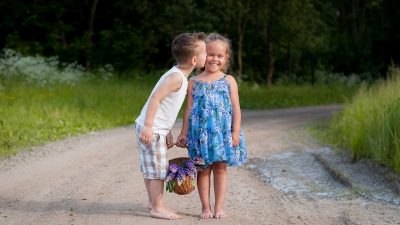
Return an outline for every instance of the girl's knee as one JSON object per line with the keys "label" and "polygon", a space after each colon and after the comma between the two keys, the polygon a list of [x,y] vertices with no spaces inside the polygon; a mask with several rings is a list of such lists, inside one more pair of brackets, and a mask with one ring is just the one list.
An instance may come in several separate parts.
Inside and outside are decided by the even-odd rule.
{"label": "girl's knee", "polygon": [[213,173],[216,174],[226,174],[227,172],[227,167],[226,163],[216,163],[218,164],[213,164]]}
{"label": "girl's knee", "polygon": [[207,168],[208,169],[205,169],[201,171],[198,172],[198,175],[201,176],[210,176],[211,172],[211,169]]}
{"label": "girl's knee", "polygon": [[219,162],[221,163],[213,163],[213,170],[227,170],[227,164],[223,162]]}

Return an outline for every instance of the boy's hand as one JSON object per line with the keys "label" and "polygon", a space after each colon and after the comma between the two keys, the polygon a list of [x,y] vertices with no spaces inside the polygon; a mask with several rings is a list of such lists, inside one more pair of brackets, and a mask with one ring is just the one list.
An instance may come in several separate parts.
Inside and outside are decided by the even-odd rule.
{"label": "boy's hand", "polygon": [[139,138],[141,142],[147,145],[151,145],[153,133],[152,128],[148,126],[144,126],[140,134],[140,137]]}
{"label": "boy's hand", "polygon": [[173,137],[170,131],[166,136],[166,140],[167,148],[169,149],[173,147],[174,146]]}
{"label": "boy's hand", "polygon": [[187,143],[187,136],[183,134],[181,134],[178,136],[177,142],[176,146],[177,144],[178,147],[185,148]]}
{"label": "boy's hand", "polygon": [[237,147],[239,144],[239,132],[233,132],[232,135],[233,147]]}

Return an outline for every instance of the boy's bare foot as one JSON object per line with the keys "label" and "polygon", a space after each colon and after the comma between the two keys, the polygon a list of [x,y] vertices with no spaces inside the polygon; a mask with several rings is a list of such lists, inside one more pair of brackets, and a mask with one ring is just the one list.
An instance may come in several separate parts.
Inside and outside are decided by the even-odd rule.
{"label": "boy's bare foot", "polygon": [[[165,206],[164,205],[165,209],[166,209],[171,212],[176,213],[177,211]],[[151,212],[152,208],[152,207],[150,203],[149,203],[147,207],[149,211],[150,210]]]}
{"label": "boy's bare foot", "polygon": [[164,209],[155,210],[151,210],[150,212],[151,216],[155,218],[171,220],[180,219],[183,217],[179,215],[167,210],[168,209],[162,208]]}
{"label": "boy's bare foot", "polygon": [[225,218],[229,216],[222,210],[216,210],[214,218],[215,217],[217,219]]}
{"label": "boy's bare foot", "polygon": [[203,219],[205,219],[212,218],[213,216],[210,208],[205,208],[207,209],[203,209],[201,215],[199,216]]}

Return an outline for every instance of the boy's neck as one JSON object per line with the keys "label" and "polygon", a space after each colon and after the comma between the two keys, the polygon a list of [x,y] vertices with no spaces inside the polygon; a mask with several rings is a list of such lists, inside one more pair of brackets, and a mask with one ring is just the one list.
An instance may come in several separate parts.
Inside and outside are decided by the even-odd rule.
{"label": "boy's neck", "polygon": [[176,66],[187,78],[192,71],[193,71],[194,67],[192,66],[177,64]]}

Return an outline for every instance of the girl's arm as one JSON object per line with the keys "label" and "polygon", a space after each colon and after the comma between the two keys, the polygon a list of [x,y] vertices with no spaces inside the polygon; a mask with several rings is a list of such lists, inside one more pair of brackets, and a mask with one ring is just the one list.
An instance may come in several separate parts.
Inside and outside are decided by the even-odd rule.
{"label": "girl's arm", "polygon": [[193,97],[192,92],[193,94],[193,81],[190,79],[188,83],[187,97],[186,101],[186,106],[184,114],[183,123],[180,135],[178,137],[177,142],[177,146],[182,147],[186,147],[187,136],[188,132],[189,124],[189,120],[190,112],[192,107]]}
{"label": "girl's arm", "polygon": [[235,147],[239,145],[240,123],[241,125],[241,112],[239,99],[238,90],[238,86],[236,81],[233,76],[229,75],[226,77],[230,84],[230,96],[232,104],[233,117],[232,126],[232,130],[233,146]]}

